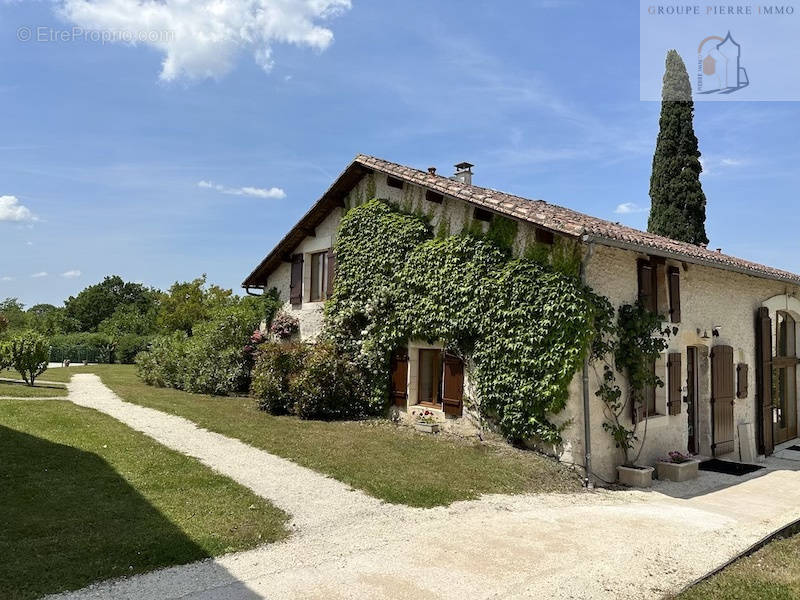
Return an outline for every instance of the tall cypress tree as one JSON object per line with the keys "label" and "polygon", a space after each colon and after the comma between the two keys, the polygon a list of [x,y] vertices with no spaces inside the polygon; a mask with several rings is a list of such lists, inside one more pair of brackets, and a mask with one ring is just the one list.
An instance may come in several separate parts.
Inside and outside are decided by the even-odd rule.
{"label": "tall cypress tree", "polygon": [[705,228],[706,212],[706,200],[699,177],[702,170],[698,141],[693,130],[693,117],[694,109],[689,78],[684,62],[675,50],[670,50],[666,57],[666,68],[663,80],[660,130],[654,155],[650,186],[651,207],[648,225],[648,231],[674,239],[695,244],[708,244]]}

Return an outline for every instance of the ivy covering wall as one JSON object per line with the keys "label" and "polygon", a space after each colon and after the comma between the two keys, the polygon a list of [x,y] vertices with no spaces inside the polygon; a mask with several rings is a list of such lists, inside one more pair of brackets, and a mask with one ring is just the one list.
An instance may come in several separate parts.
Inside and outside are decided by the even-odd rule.
{"label": "ivy covering wall", "polygon": [[[439,229],[435,232],[424,214],[411,214],[380,200],[370,200],[349,210],[341,222],[336,245],[337,269],[335,294],[326,307],[326,336],[358,363],[372,391],[371,404],[376,412],[387,405],[391,354],[414,339],[444,343],[448,350],[466,359],[476,394],[473,407],[494,418],[505,436],[515,441],[534,437],[554,443],[560,442],[560,430],[550,419],[566,406],[569,384],[591,346],[595,331],[607,329],[614,313],[606,299],[595,294],[576,277],[552,268],[553,257],[544,256],[540,248],[515,258],[510,251],[517,225],[492,225],[485,234],[471,227],[455,236]],[[564,270],[577,271],[576,253],[556,244]]]}

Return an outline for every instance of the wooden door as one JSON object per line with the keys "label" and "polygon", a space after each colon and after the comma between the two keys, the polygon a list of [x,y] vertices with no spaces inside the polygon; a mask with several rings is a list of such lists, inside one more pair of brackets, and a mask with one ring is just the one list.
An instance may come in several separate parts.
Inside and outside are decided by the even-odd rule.
{"label": "wooden door", "polygon": [[687,347],[687,381],[686,385],[687,393],[686,399],[687,403],[688,452],[692,454],[699,454],[698,419],[698,409],[697,405],[698,391],[698,352],[696,347]]}
{"label": "wooden door", "polygon": [[391,366],[391,392],[392,402],[395,406],[406,407],[407,403],[408,367],[408,356],[407,349],[402,348],[393,355]]}
{"label": "wooden door", "polygon": [[718,456],[727,454],[734,451],[734,416],[735,396],[733,348],[729,346],[716,346],[711,350],[712,376],[712,455]]}

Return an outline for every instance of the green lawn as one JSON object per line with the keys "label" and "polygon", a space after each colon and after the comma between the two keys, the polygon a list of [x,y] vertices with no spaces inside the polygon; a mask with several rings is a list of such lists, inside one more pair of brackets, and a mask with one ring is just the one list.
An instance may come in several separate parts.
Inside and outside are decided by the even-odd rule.
{"label": "green lawn", "polygon": [[[49,369],[37,378],[37,380],[58,382],[65,383],[69,381],[73,373],[78,372],[85,371],[90,368],[81,366],[65,368],[59,367]],[[12,369],[0,370],[0,378],[22,379],[20,373]]]}
{"label": "green lawn", "polygon": [[104,414],[68,403],[43,400],[0,400],[0,581],[0,599],[25,599],[81,587],[98,580],[137,573],[251,547],[286,537],[285,514],[247,489],[192,459],[170,450]]}
{"label": "green lawn", "polygon": [[56,386],[36,383],[35,387],[31,387],[24,383],[12,383],[0,381],[0,397],[30,398],[63,397],[67,395],[67,389],[62,386]]}
{"label": "green lawn", "polygon": [[210,430],[235,438],[331,476],[369,494],[390,502],[422,507],[445,505],[458,500],[473,499],[484,493],[567,492],[579,490],[579,477],[554,461],[531,452],[491,447],[486,445],[424,436],[384,421],[344,422],[303,421],[293,417],[276,417],[257,410],[254,400],[247,398],[226,398],[206,396],[147,386],[137,378],[134,367],[113,365],[89,368],[101,376],[106,384],[127,401],[182,416]]}
{"label": "green lawn", "polygon": [[800,597],[800,534],[793,537],[772,542],[754,554],[738,561],[717,575],[679,595],[676,600],[795,600]]}

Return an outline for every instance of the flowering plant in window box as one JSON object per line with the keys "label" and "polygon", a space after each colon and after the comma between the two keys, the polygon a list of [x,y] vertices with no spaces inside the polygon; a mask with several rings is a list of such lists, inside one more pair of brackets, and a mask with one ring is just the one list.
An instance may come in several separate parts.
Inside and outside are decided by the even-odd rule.
{"label": "flowering plant in window box", "polygon": [[659,480],[668,480],[678,482],[696,478],[699,472],[699,461],[690,456],[677,451],[669,452],[669,458],[663,458],[658,461],[656,467]]}
{"label": "flowering plant in window box", "polygon": [[434,413],[427,409],[412,413],[415,418],[414,426],[419,431],[430,433],[437,433],[439,430],[439,424]]}

